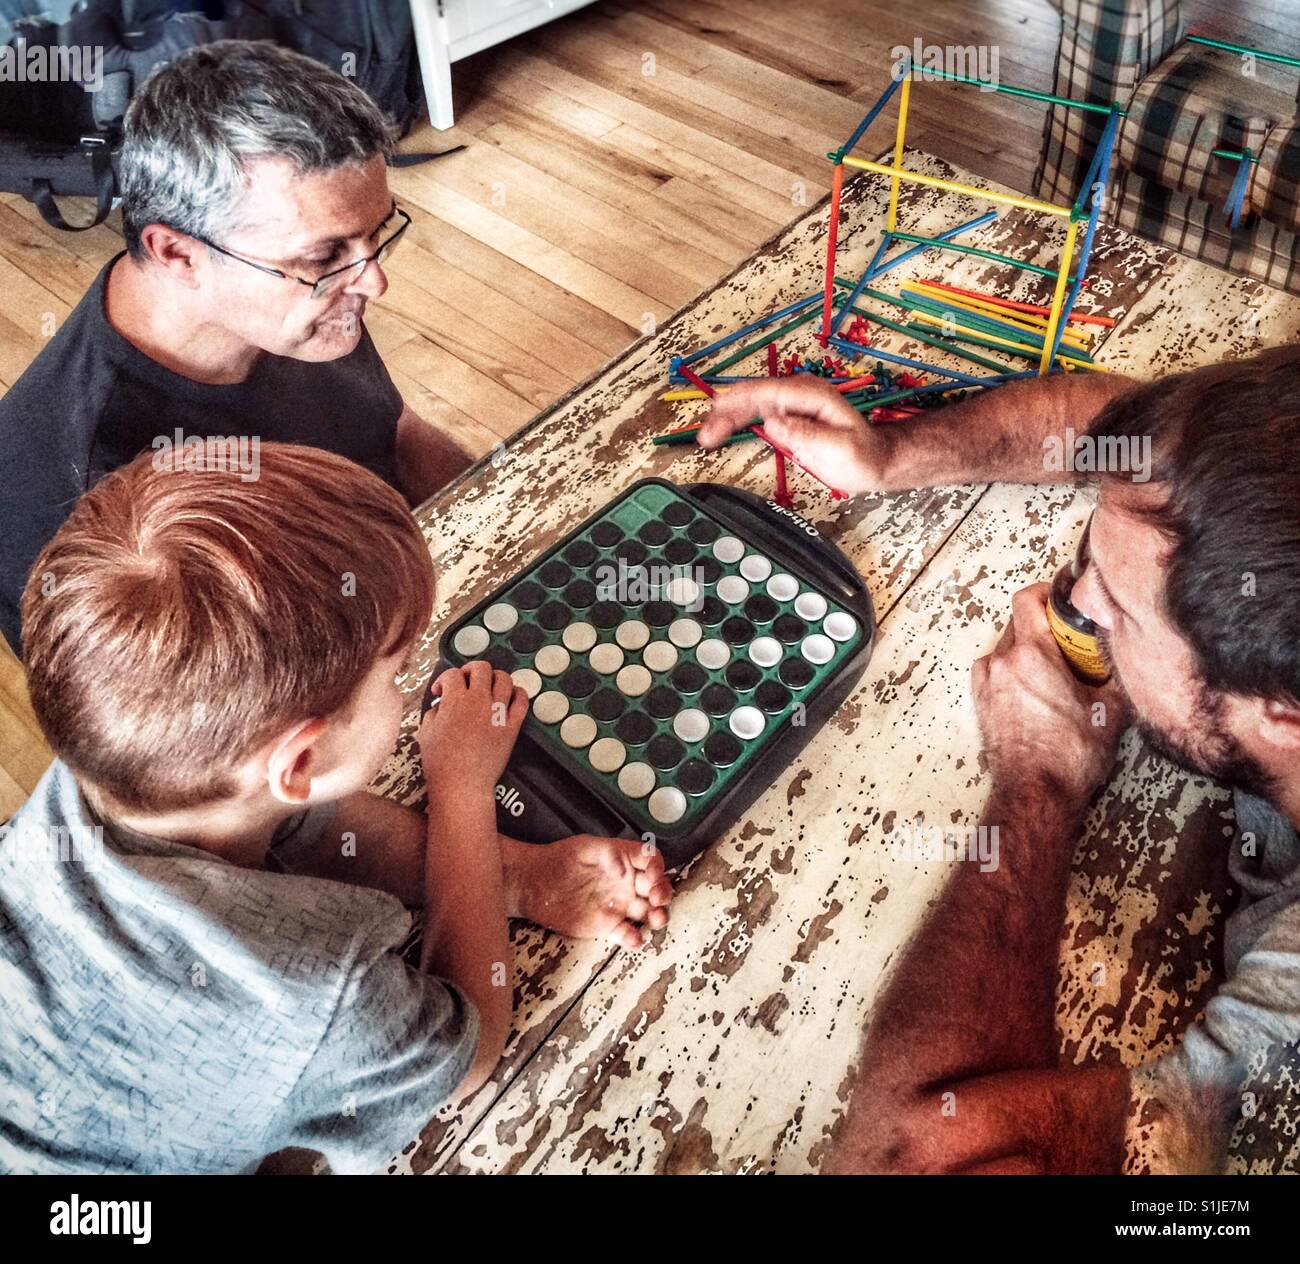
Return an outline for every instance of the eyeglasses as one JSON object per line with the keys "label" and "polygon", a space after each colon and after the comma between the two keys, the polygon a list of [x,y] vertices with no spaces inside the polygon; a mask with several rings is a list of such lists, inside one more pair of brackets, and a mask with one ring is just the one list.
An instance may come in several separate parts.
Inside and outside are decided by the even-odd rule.
{"label": "eyeglasses", "polygon": [[401,217],[403,222],[373,253],[327,273],[314,280],[308,280],[236,254],[196,234],[188,233],[191,237],[219,253],[280,279],[291,280],[311,288],[313,299],[320,299],[337,290],[349,279],[356,279],[371,262],[382,263],[386,259],[411,223],[411,217],[394,203],[390,217],[394,213]]}

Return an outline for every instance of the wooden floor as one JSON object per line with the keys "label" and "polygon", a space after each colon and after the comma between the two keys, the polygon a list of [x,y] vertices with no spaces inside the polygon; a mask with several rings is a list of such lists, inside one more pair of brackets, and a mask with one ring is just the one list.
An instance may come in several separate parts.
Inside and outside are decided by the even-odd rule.
{"label": "wooden floor", "polygon": [[[1060,19],[1048,0],[921,0],[909,5],[843,0],[603,0],[587,9],[453,67],[458,125],[451,132],[416,131],[403,148],[468,146],[461,154],[392,174],[394,192],[415,219],[407,240],[389,261],[390,291],[367,319],[373,336],[408,403],[481,455],[733,267],[828,190],[827,152],[843,140],[887,81],[890,49],[921,34],[928,44],[997,44],[1001,80],[1049,90]],[[122,242],[115,222],[71,235],[46,228],[30,205],[12,194],[0,197],[0,391],[16,379]],[[913,95],[908,142],[1015,188],[1028,189],[1037,158],[1043,106],[938,85]],[[0,650],[0,820],[29,794],[49,759],[26,702],[19,665]],[[1293,0],[1250,0],[1224,29],[1267,45],[1300,35]],[[1217,17],[1223,7],[1198,0],[1183,7],[1192,21]],[[892,135],[892,111],[875,124],[881,149]]]}

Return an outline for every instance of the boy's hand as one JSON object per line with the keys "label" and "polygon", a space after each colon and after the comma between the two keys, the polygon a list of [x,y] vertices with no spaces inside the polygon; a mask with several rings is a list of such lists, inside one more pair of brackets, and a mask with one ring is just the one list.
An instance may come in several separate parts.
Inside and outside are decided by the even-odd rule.
{"label": "boy's hand", "polygon": [[475,661],[464,668],[450,668],[435,680],[430,692],[435,702],[424,715],[418,734],[425,780],[430,787],[451,786],[492,796],[528,711],[528,696],[507,673],[495,670],[485,661]]}
{"label": "boy's hand", "polygon": [[718,396],[696,438],[700,446],[711,449],[720,446],[730,435],[747,427],[756,417],[762,419],[766,434],[818,479],[851,495],[869,491],[891,490],[888,468],[897,436],[894,426],[874,426],[855,411],[831,384],[809,375],[737,384]]}
{"label": "boy's hand", "polygon": [[1014,787],[1036,782],[1046,786],[1071,810],[1082,809],[1113,767],[1119,742],[1129,718],[1129,707],[1122,689],[1113,681],[1099,687],[1089,687],[1074,677],[1051,632],[1045,607],[1051,585],[1039,582],[1014,594],[1011,619],[994,651],[972,664],[972,685],[974,701],[984,741],[984,754],[995,782]]}

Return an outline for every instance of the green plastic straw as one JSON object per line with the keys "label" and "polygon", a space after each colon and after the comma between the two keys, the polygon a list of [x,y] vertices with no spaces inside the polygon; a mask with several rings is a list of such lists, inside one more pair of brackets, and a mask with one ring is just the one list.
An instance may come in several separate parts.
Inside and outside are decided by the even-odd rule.
{"label": "green plastic straw", "polygon": [[1055,278],[1057,274],[1057,270],[1024,262],[1003,254],[959,243],[938,240],[934,238],[896,231],[891,234],[893,238],[954,251],[958,253],[972,255],[1034,273]]}
{"label": "green plastic straw", "polygon": [[753,352],[762,348],[781,337],[791,330],[809,322],[814,319],[821,319],[822,307],[819,303],[806,313],[799,315],[751,343],[747,344],[708,370],[711,375],[719,374]]}
{"label": "green plastic straw", "polygon": [[1272,61],[1300,68],[1300,58],[1282,54],[1273,53],[1210,38],[1190,34],[1185,38],[1189,41],[1233,52],[1252,55],[1265,60]]}
{"label": "green plastic straw", "polygon": [[[939,348],[959,357],[999,373],[1007,372],[1007,366],[951,344],[948,340],[941,336],[909,326],[872,312],[853,306],[850,310],[866,319],[926,344]],[[863,346],[862,351],[863,356],[869,356],[872,348]]]}

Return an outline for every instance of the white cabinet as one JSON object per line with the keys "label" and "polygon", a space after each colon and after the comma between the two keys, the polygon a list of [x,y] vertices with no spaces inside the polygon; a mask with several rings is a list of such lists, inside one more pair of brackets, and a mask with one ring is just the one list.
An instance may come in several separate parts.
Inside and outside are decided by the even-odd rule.
{"label": "white cabinet", "polygon": [[434,128],[445,129],[453,125],[450,64],[581,7],[591,0],[409,0],[416,44],[430,118]]}

